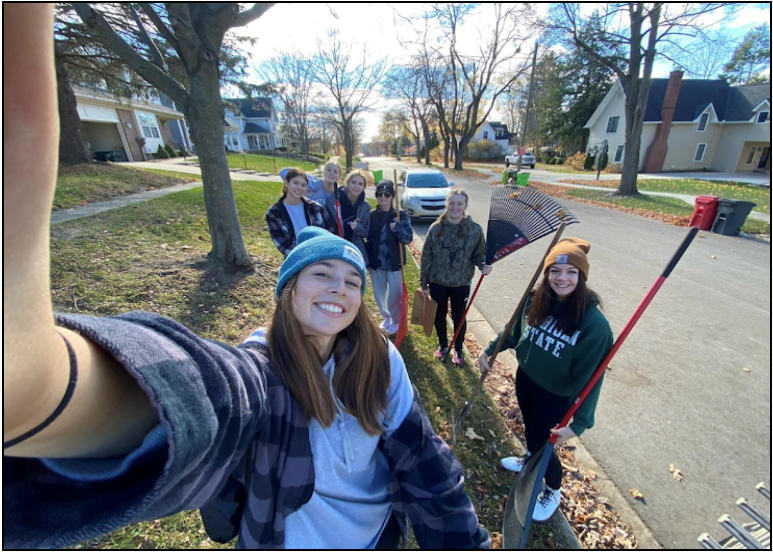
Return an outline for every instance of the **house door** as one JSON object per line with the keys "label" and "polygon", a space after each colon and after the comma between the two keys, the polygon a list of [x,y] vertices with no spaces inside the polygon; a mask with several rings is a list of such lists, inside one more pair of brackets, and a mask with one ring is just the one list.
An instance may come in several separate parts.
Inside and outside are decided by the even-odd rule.
{"label": "house door", "polygon": [[768,165],[770,158],[770,154],[771,148],[768,146],[763,148],[758,165],[757,169],[765,169]]}

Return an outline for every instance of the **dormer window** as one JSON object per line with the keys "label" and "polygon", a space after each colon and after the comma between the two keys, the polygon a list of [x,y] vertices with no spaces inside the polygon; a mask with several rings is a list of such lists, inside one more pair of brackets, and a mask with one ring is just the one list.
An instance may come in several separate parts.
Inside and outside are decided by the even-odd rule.
{"label": "dormer window", "polygon": [[709,118],[709,113],[705,113],[701,114],[700,119],[697,130],[699,132],[704,132],[707,126]]}
{"label": "dormer window", "polygon": [[755,121],[759,124],[765,123],[765,122],[769,121],[770,116],[770,112],[768,111],[760,111],[757,117],[757,121]]}

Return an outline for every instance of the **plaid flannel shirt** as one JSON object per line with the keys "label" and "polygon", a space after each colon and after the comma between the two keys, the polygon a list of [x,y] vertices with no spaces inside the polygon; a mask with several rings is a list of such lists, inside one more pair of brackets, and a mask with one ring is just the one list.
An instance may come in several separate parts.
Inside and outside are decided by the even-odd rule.
{"label": "plaid flannel shirt", "polygon": [[[282,197],[266,211],[266,220],[269,233],[276,246],[283,255],[287,256],[296,245],[296,234],[290,217],[284,205]],[[327,209],[318,203],[303,197],[304,213],[308,226],[315,226],[327,230],[333,234],[337,233],[336,225]]]}
{"label": "plaid flannel shirt", "polygon": [[[314,489],[314,473],[307,422],[302,410],[275,374],[261,351],[250,347],[235,348],[200,338],[173,320],[147,313],[131,313],[112,318],[58,315],[58,324],[81,333],[105,349],[136,379],[158,411],[161,423],[149,434],[139,448],[125,457],[105,459],[48,460],[4,458],[4,539],[10,548],[62,548],[143,520],[151,520],[201,506],[217,495],[230,474],[243,469],[246,447],[256,447],[249,502],[240,526],[239,548],[283,548],[285,518],[308,501]],[[463,470],[446,444],[435,435],[415,393],[411,411],[399,428],[378,446],[386,456],[392,477],[390,489],[394,509],[405,531],[405,517],[409,518],[421,547],[436,549],[491,546],[487,531],[481,528],[469,498],[464,492]]]}

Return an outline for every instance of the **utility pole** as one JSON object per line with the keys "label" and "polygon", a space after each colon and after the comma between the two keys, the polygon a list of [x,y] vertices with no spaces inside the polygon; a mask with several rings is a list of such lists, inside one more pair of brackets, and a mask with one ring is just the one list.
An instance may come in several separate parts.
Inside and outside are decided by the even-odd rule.
{"label": "utility pole", "polygon": [[536,70],[536,65],[538,45],[538,41],[536,41],[533,54],[533,58],[529,89],[525,114],[521,138],[519,148],[519,152],[518,161],[516,167],[516,184],[517,182],[517,176],[521,169],[523,155],[521,153],[521,148],[523,148],[525,153],[526,136],[527,132],[529,118],[529,114],[533,96],[535,74]]}

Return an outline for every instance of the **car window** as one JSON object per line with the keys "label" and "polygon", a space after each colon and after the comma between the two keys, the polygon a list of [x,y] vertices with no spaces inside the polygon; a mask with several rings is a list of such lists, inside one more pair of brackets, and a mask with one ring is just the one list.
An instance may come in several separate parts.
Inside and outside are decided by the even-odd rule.
{"label": "car window", "polygon": [[437,173],[439,174],[410,174],[408,175],[406,184],[407,188],[447,188],[449,185],[444,175]]}

